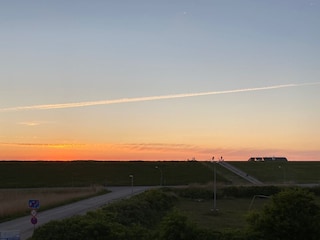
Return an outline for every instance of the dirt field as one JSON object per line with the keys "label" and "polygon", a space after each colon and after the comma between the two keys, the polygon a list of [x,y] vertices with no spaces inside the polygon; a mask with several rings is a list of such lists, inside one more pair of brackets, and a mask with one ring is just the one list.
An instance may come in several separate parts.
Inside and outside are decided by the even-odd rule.
{"label": "dirt field", "polygon": [[30,199],[35,199],[40,201],[40,206],[39,211],[43,210],[47,208],[72,201],[80,198],[84,198],[88,196],[94,195],[103,190],[103,187],[86,187],[84,188],[46,188],[24,189],[0,189],[0,221],[5,219],[11,216],[16,216],[20,215],[29,214],[30,210],[28,207],[28,203]]}

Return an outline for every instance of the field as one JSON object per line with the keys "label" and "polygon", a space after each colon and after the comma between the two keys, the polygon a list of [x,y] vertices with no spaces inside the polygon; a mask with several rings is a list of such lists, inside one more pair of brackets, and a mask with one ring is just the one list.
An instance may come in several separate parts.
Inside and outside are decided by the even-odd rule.
{"label": "field", "polygon": [[[216,213],[212,212],[213,202],[206,200],[205,201],[181,200],[177,207],[193,222],[200,226],[204,228],[212,229],[216,230],[242,228],[246,226],[246,217],[249,212],[250,202],[251,204],[252,199],[246,198],[231,198],[227,199],[218,199],[217,204],[218,212]],[[259,210],[270,200],[266,199],[260,199],[256,198],[250,210]]]}
{"label": "field", "polygon": [[40,210],[42,211],[49,208],[55,207],[55,206],[68,203],[99,194],[106,193],[106,190],[99,187],[86,187],[84,188],[46,188],[24,189],[0,189],[0,199],[1,203],[0,208],[0,221],[4,221],[13,217],[18,216],[26,215],[30,214],[30,210],[28,207],[28,200],[32,199],[36,199],[40,201]]}
{"label": "field", "polygon": [[[64,203],[95,194],[97,190],[96,186],[122,186],[131,184],[130,174],[134,176],[134,185],[161,185],[165,186],[184,185],[197,185],[213,184],[213,163],[209,162],[186,161],[180,162],[175,161],[169,162],[145,162],[141,161],[127,162],[109,162],[87,161],[55,162],[37,161],[33,162],[3,161],[0,164],[1,173],[0,178],[0,198],[1,202],[0,219],[19,215],[28,214],[27,203],[28,199],[35,198],[41,199],[42,209]],[[269,185],[298,184],[320,184],[320,162],[290,162],[284,163],[268,162],[229,162],[232,164]],[[238,224],[242,225],[245,221],[245,217],[251,199],[240,199],[219,199],[218,206],[220,210],[218,216],[213,216],[210,212],[212,201],[185,201],[180,204],[181,209],[187,211],[194,220],[210,227],[223,225],[231,228]],[[220,166],[216,164],[218,187],[237,185],[249,185],[247,182]],[[261,199],[256,201],[254,207],[258,207],[266,201]],[[196,213],[187,210],[197,209]]]}
{"label": "field", "polygon": [[[252,211],[258,211],[262,209],[264,205],[268,204],[271,200],[267,198],[254,198],[254,202],[252,198],[217,198],[217,204],[218,212],[214,214],[211,210],[213,206],[213,200],[207,200],[199,201],[188,199],[181,199],[178,203],[177,208],[182,211],[184,215],[188,216],[188,219],[202,228],[207,228],[212,230],[219,231],[229,229],[235,230],[238,229],[244,229],[247,225],[247,218],[248,214]],[[316,201],[320,207],[320,197],[316,195]]]}

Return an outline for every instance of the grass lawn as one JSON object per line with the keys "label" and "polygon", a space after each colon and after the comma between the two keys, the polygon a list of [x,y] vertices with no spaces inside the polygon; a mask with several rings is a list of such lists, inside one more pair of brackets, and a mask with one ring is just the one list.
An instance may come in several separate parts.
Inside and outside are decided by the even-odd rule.
{"label": "grass lawn", "polygon": [[[216,203],[218,211],[214,212],[212,211],[213,207],[213,199],[209,200],[196,200],[188,198],[184,198],[180,197],[176,208],[181,211],[185,215],[195,224],[202,228],[207,228],[216,231],[220,231],[228,229],[244,229],[247,225],[246,219],[248,214],[253,211],[261,211],[265,205],[271,202],[270,198],[235,198],[218,198]],[[320,206],[320,196],[315,196],[316,203]]]}
{"label": "grass lawn", "polygon": [[[0,161],[0,167],[1,171],[0,180],[0,188],[27,188],[50,187],[81,187],[95,185],[122,186],[131,184],[131,180],[128,175],[134,175],[134,185],[160,185],[161,179],[163,185],[189,185],[194,183],[205,184],[213,181],[213,165],[210,161],[205,162],[189,161],[155,161],[151,162],[143,161],[122,162],[98,161],[79,161],[61,162],[39,161]],[[320,162],[251,162],[244,161],[240,162],[228,162],[267,184],[314,183],[320,183]],[[217,180],[220,184],[235,185],[248,185],[248,182],[219,165],[216,166],[217,176]]]}
{"label": "grass lawn", "polygon": [[[132,185],[129,175],[134,175],[134,185],[160,185],[161,175],[162,173],[162,181],[163,185],[183,185],[191,183],[206,183],[212,179],[212,170],[199,162],[192,161],[186,162],[150,162],[134,161],[130,162],[86,161],[57,162],[43,161],[33,161],[28,162],[20,161],[12,161],[10,162],[0,161],[0,168],[3,172],[0,176],[0,188],[24,188],[47,187],[79,187],[95,185],[116,186]],[[223,176],[218,176],[218,180],[223,180]]]}
{"label": "grass lawn", "polygon": [[256,177],[261,181],[267,184],[270,183],[284,184],[309,183],[320,183],[320,177],[319,173],[320,169],[320,162],[317,161],[313,162],[302,162],[304,161],[296,162],[238,162],[234,161],[229,163],[238,168],[246,172],[250,175]]}
{"label": "grass lawn", "polygon": [[[177,207],[180,210],[193,222],[201,227],[219,231],[225,229],[240,229],[246,227],[246,216],[249,212],[249,209],[252,199],[244,198],[231,198],[227,199],[217,199],[217,204],[218,212],[216,213],[212,212],[213,205],[213,201],[203,200],[205,201],[198,201],[187,199],[181,199]],[[263,205],[270,201],[267,199],[260,199],[256,198],[252,205],[251,210],[258,210],[262,209]]]}

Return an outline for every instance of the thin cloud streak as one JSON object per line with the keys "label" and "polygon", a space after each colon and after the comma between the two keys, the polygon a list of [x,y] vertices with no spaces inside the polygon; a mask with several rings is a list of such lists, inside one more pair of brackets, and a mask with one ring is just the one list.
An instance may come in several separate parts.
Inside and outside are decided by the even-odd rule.
{"label": "thin cloud streak", "polygon": [[70,103],[54,104],[38,105],[15,107],[5,108],[1,108],[0,112],[21,111],[30,110],[45,110],[56,109],[73,108],[94,106],[101,105],[106,105],[124,103],[140,102],[170,99],[184,98],[204,96],[211,95],[228,94],[245,92],[256,91],[270,90],[275,89],[295,87],[303,86],[320,85],[320,82],[312,82],[314,83],[294,84],[276,85],[264,87],[249,88],[239,89],[220,91],[216,91],[193,93],[188,93],[168,95],[152,96],[147,97],[127,98],[108,100],[97,101],[81,102]]}
{"label": "thin cloud streak", "polygon": [[33,127],[36,126],[38,126],[42,123],[39,122],[33,121],[31,122],[20,122],[17,124],[21,125]]}
{"label": "thin cloud streak", "polygon": [[0,146],[6,146],[23,147],[43,147],[56,148],[73,147],[81,147],[87,145],[85,144],[77,144],[53,143],[30,143],[12,142],[14,143],[6,142],[0,142]]}

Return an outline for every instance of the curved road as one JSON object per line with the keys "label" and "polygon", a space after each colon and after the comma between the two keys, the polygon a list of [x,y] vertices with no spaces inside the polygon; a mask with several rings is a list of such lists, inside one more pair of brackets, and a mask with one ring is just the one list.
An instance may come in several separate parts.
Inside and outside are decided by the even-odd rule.
{"label": "curved road", "polygon": [[[70,204],[59,207],[41,212],[40,210],[37,216],[38,222],[35,226],[37,227],[42,225],[52,220],[58,220],[76,215],[80,215],[84,214],[89,211],[96,209],[113,201],[132,196],[140,193],[146,190],[152,188],[150,187],[139,186],[133,187],[107,187],[111,192],[103,195],[83,200]],[[11,221],[5,222],[0,224],[0,232],[2,231],[19,230],[21,240],[25,240],[32,236],[34,228],[34,226],[30,221],[31,219],[31,214],[30,216],[22,217]]]}

